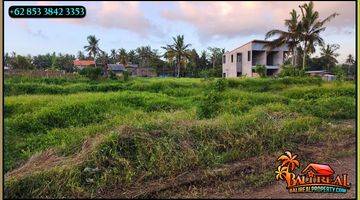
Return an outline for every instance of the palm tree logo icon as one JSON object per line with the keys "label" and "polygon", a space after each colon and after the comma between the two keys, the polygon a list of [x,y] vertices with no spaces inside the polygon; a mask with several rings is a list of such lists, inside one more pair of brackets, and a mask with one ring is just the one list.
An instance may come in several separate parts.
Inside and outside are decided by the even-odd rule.
{"label": "palm tree logo icon", "polygon": [[291,152],[287,151],[286,150],[285,154],[281,155],[277,160],[282,162],[281,165],[280,164],[275,172],[276,174],[276,180],[286,180],[288,187],[291,186],[291,180],[296,176],[293,172],[300,164],[298,160],[296,160],[297,156],[296,154],[292,155]]}

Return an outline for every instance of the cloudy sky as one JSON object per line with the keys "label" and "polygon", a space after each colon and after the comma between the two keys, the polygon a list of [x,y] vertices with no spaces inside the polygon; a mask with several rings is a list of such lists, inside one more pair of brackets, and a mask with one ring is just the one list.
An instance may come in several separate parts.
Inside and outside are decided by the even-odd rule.
{"label": "cloudy sky", "polygon": [[[153,48],[160,50],[161,46],[171,43],[171,37],[180,34],[185,35],[185,42],[192,44],[192,48],[200,51],[210,46],[215,46],[231,50],[253,39],[263,39],[266,32],[274,28],[284,29],[284,19],[288,18],[291,9],[301,10],[297,7],[305,2],[264,2],[167,2],[116,2],[112,1],[96,2],[43,2],[12,2],[6,1],[4,9],[6,14],[10,5],[84,5],[88,11],[85,18],[77,19],[13,19],[5,14],[5,52],[15,51],[19,54],[29,54],[33,55],[51,52],[56,52],[76,54],[78,50],[83,50],[88,35],[96,35],[100,40],[100,47],[108,52],[112,49],[124,48],[128,50],[145,45],[149,45]],[[355,2],[324,1],[315,3],[315,9],[319,11],[321,20],[334,12],[341,14],[328,24],[326,31],[321,34],[327,43],[338,43],[341,47],[339,61],[343,62],[348,54],[355,54]]]}

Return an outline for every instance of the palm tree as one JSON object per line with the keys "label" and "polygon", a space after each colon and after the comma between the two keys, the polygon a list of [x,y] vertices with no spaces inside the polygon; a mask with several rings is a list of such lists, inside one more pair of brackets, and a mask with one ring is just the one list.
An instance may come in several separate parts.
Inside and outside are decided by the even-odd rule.
{"label": "palm tree", "polygon": [[110,58],[113,63],[115,63],[117,59],[117,54],[115,49],[111,49],[110,54]]}
{"label": "palm tree", "polygon": [[190,44],[185,44],[184,41],[184,37],[183,35],[179,35],[175,38],[176,37],[173,37],[173,41],[174,43],[165,47],[161,47],[166,50],[167,54],[173,56],[175,59],[175,61],[177,69],[177,77],[180,77],[180,69],[182,65],[183,67],[189,57],[190,57],[190,52],[188,48],[192,45]]}
{"label": "palm tree", "polygon": [[80,60],[84,60],[85,58],[85,56],[82,51],[78,51],[77,58]]}
{"label": "palm tree", "polygon": [[103,70],[103,74],[106,78],[108,75],[108,64],[110,60],[109,56],[108,55],[105,51],[100,51],[99,54],[98,59],[101,64],[102,62]]}
{"label": "palm tree", "polygon": [[335,66],[338,62],[336,58],[339,54],[335,52],[341,47],[339,45],[335,44],[326,44],[328,45],[323,44],[322,46],[321,44],[321,52],[320,54],[322,58],[326,61],[327,65],[327,70],[330,71],[330,67],[333,66]]}
{"label": "palm tree", "polygon": [[345,63],[349,65],[353,65],[355,62],[354,58],[350,53],[347,58]]}
{"label": "palm tree", "polygon": [[138,53],[139,59],[139,65],[142,67],[147,67],[149,65],[149,61],[151,56],[152,51],[150,46],[141,46],[143,47],[138,47],[136,50],[137,55]]}
{"label": "palm tree", "polygon": [[128,55],[128,59],[130,63],[131,62],[133,64],[137,63],[137,56],[135,51],[134,50],[130,50],[127,55]]}
{"label": "palm tree", "polygon": [[287,44],[292,53],[292,65],[296,67],[297,47],[300,42],[300,38],[301,26],[298,20],[299,16],[296,11],[296,10],[293,9],[290,13],[291,17],[290,19],[286,19],[285,22],[285,26],[286,26],[288,30],[286,31],[281,30],[277,29],[272,30],[266,33],[265,39],[268,39],[278,34],[278,38],[266,45],[267,46],[271,49],[282,46]]}
{"label": "palm tree", "polygon": [[101,39],[98,39],[94,36],[96,35],[91,35],[87,37],[87,40],[89,44],[85,46],[84,45],[85,52],[86,50],[91,58],[91,55],[93,55],[93,58],[95,63],[95,67],[96,67],[96,63],[95,58],[97,54],[98,56],[98,53],[102,51],[99,47],[99,40]]}
{"label": "palm tree", "polygon": [[350,75],[350,69],[353,65],[354,67],[355,62],[354,57],[350,54],[349,54],[345,62],[345,63],[347,66],[347,75]]}
{"label": "palm tree", "polygon": [[120,63],[124,65],[125,67],[127,66],[127,62],[128,58],[126,50],[123,48],[122,48],[118,50],[120,61]]}
{"label": "palm tree", "polygon": [[[175,57],[172,51],[168,50],[170,51],[166,51],[163,55],[163,56],[167,61],[171,69],[172,66],[173,68],[174,63],[174,59]],[[174,74],[176,73],[175,71]]]}
{"label": "palm tree", "polygon": [[208,65],[208,61],[207,57],[208,57],[207,53],[204,49],[201,53],[199,64],[200,64],[200,68],[203,69],[207,69]]}
{"label": "palm tree", "polygon": [[306,3],[301,6],[299,6],[301,10],[302,15],[301,26],[301,36],[300,36],[303,43],[303,59],[302,68],[305,69],[306,57],[307,53],[314,53],[315,51],[315,46],[317,45],[321,45],[324,43],[322,37],[321,39],[320,33],[324,31],[327,28],[323,25],[340,14],[334,13],[332,14],[327,17],[323,20],[319,20],[319,15],[318,11],[314,11],[314,6],[313,2],[309,2],[311,3]]}

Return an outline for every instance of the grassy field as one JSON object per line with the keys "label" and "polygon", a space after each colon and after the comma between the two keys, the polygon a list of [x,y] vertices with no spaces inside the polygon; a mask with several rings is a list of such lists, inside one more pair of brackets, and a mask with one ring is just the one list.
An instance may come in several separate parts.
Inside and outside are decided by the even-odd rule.
{"label": "grassy field", "polygon": [[134,78],[128,81],[110,80],[95,82],[82,78],[41,78],[5,77],[5,159],[5,170],[8,174],[5,183],[5,196],[10,198],[19,197],[97,197],[101,191],[116,187],[125,190],[132,185],[162,178],[173,177],[185,172],[200,169],[210,169],[239,160],[268,154],[303,145],[310,145],[329,140],[336,141],[345,138],[354,132],[341,132],[329,133],[325,131],[332,123],[348,119],[355,119],[355,84],[351,82],[324,82],[317,78],[303,78],[225,79],[155,78]]}

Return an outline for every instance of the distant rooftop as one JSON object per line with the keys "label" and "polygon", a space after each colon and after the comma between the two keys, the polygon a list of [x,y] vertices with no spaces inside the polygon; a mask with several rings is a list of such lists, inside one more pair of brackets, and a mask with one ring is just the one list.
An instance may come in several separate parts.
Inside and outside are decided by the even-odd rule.
{"label": "distant rooftop", "polygon": [[126,70],[123,64],[108,64],[108,67],[113,71],[125,71]]}
{"label": "distant rooftop", "polygon": [[269,43],[273,41],[263,40],[253,39],[255,40],[252,40],[242,45],[241,46],[234,49],[230,51],[226,51],[226,53],[235,51],[236,50],[250,43]]}
{"label": "distant rooftop", "polygon": [[77,66],[84,66],[95,65],[95,61],[91,60],[81,60],[77,59],[73,61],[74,65]]}

